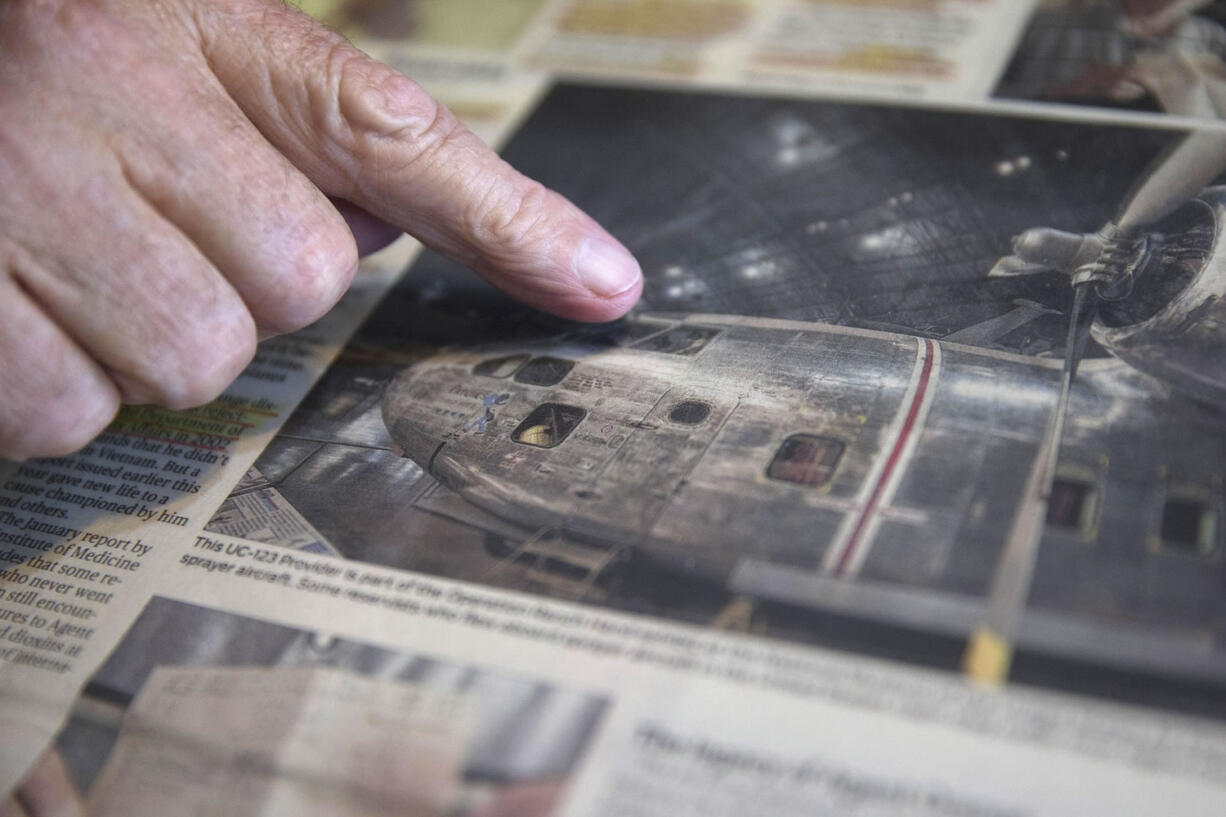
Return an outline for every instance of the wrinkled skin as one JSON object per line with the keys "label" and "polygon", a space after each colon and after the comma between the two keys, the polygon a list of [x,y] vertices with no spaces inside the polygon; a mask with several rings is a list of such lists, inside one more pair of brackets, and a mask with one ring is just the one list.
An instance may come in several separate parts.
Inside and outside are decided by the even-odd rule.
{"label": "wrinkled skin", "polygon": [[580,320],[609,321],[628,310],[642,290],[638,265],[620,244],[567,200],[515,172],[412,82],[278,0],[0,0],[0,456],[14,459],[68,453],[104,429],[121,403],[156,403],[179,409],[207,402],[220,393],[252,358],[258,337],[301,328],[328,311],[350,283],[360,253],[407,231],[532,306]]}

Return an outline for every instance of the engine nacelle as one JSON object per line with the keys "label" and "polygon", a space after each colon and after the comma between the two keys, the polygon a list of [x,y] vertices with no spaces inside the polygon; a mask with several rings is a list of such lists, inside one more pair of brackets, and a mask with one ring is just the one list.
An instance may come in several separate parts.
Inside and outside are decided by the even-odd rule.
{"label": "engine nacelle", "polygon": [[1149,259],[1141,262],[1132,294],[1116,304],[1105,304],[1091,331],[1095,340],[1114,355],[1139,370],[1164,381],[1181,390],[1218,403],[1226,403],[1226,272],[1226,250],[1221,239],[1226,219],[1226,188],[1216,187],[1208,190],[1158,227],[1167,227],[1169,232],[1156,231],[1147,235]]}

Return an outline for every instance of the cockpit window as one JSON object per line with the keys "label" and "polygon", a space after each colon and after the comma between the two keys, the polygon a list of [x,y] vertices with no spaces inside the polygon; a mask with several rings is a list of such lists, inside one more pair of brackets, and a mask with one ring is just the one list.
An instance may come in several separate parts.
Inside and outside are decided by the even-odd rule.
{"label": "cockpit window", "polygon": [[1056,478],[1053,482],[1047,505],[1046,525],[1053,527],[1076,531],[1087,534],[1093,529],[1097,510],[1097,491],[1092,484],[1074,479]]}
{"label": "cockpit window", "polygon": [[767,476],[771,479],[815,487],[821,487],[830,481],[845,448],[844,444],[837,440],[806,434],[796,434],[787,438],[779,448],[767,469]]}
{"label": "cockpit window", "polygon": [[559,358],[547,357],[535,357],[516,373],[514,380],[522,384],[541,386],[550,386],[555,385],[565,378],[574,366],[574,361]]}
{"label": "cockpit window", "polygon": [[704,402],[695,400],[685,400],[676,404],[670,411],[668,418],[671,422],[688,425],[697,425],[706,420],[710,413],[710,405]]}
{"label": "cockpit window", "polygon": [[1205,503],[1191,499],[1179,498],[1168,498],[1164,506],[1161,523],[1160,539],[1162,548],[1174,552],[1198,555],[1206,555],[1212,552],[1216,545],[1218,524],[1216,511]]}
{"label": "cockpit window", "polygon": [[473,374],[497,378],[505,378],[515,373],[531,357],[525,353],[519,355],[507,356],[490,359],[477,364],[473,369]]}
{"label": "cockpit window", "polygon": [[695,355],[705,347],[713,337],[719,334],[720,329],[692,326],[681,326],[649,337],[632,344],[632,348],[650,351],[689,356]]}
{"label": "cockpit window", "polygon": [[562,443],[580,423],[586,415],[586,410],[580,407],[554,403],[544,403],[533,410],[515,430],[512,434],[512,440],[518,443],[541,448],[553,448]]}

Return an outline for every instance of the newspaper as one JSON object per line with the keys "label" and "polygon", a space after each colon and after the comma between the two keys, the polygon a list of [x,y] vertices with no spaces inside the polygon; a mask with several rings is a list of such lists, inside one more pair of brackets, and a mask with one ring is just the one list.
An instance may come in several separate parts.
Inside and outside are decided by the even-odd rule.
{"label": "newspaper", "polygon": [[[316,1],[307,10],[426,84],[521,169],[575,200],[633,249],[645,271],[643,304],[617,324],[582,327],[530,312],[408,239],[365,261],[349,295],[314,327],[271,341],[223,398],[191,412],[127,407],[104,434],[74,456],[0,464],[0,777],[12,814],[847,815],[1221,814],[1226,804],[1226,664],[1221,586],[1226,428],[1218,226],[1226,215],[1226,137],[1216,125],[1215,49],[1224,5],[1093,3],[546,0],[377,2]],[[1056,43],[1087,58],[1054,84],[1033,66]]]}

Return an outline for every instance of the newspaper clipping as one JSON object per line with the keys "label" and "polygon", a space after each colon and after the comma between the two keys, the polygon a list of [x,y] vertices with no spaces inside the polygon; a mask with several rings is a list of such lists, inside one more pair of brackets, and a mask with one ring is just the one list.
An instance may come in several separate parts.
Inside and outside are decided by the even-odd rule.
{"label": "newspaper clipping", "polygon": [[1220,815],[1226,810],[1225,355],[1226,132],[1216,123],[1226,18],[1220,3],[746,0],[315,1],[303,8],[426,85],[521,170],[577,202],[634,251],[646,276],[641,305],[615,324],[577,325],[531,311],[407,238],[365,261],[349,294],[313,327],[262,343],[254,363],[219,400],[188,412],[127,406],[104,434],[70,457],[0,463],[0,775],[6,812],[24,816],[169,814],[655,817],[742,815]]}

